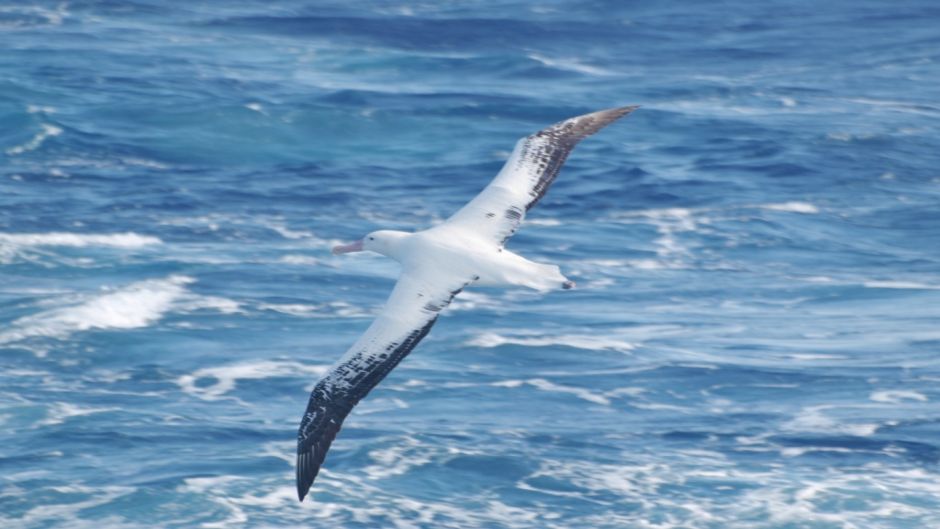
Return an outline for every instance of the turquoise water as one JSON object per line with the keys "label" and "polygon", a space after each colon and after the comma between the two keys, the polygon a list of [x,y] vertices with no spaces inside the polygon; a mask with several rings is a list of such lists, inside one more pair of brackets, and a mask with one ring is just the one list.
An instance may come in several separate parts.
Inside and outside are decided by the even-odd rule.
{"label": "turquoise water", "polygon": [[[928,528],[940,525],[940,207],[940,12],[933,2],[838,2],[472,2],[415,4],[382,2],[49,2],[0,4],[0,526],[6,528],[271,528],[276,527],[782,529]],[[629,103],[643,108],[581,144],[508,247],[535,260],[558,264],[579,286],[569,293],[471,288],[456,299],[426,340],[349,416],[306,503],[297,503],[293,481],[296,430],[311,386],[368,325],[390,291],[397,269],[375,255],[331,256],[328,247],[380,228],[419,230],[447,217],[490,181],[519,137],[573,115]]]}

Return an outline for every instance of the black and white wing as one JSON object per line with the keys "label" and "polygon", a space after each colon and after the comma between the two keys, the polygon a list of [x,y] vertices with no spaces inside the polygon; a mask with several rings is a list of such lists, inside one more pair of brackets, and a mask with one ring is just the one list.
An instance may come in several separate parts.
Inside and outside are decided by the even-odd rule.
{"label": "black and white wing", "polygon": [[553,182],[569,154],[581,140],[635,110],[637,105],[600,111],[572,118],[558,123],[520,140],[505,165],[491,183],[469,203],[447,220],[446,225],[481,232],[500,246],[515,232],[522,221],[526,212],[542,197]]}
{"label": "black and white wing", "polygon": [[427,334],[441,311],[472,279],[444,277],[438,272],[404,271],[399,279],[382,311],[368,329],[314,388],[299,429],[296,468],[296,480],[299,500],[303,500],[317,475],[329,448],[344,420],[354,406],[372,390]]}

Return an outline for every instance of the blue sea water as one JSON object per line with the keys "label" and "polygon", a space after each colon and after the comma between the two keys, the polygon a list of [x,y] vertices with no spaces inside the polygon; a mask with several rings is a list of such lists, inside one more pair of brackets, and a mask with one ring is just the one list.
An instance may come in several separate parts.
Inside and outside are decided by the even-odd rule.
{"label": "blue sea water", "polygon": [[[940,527],[940,10],[934,1],[640,2],[604,0],[431,2],[59,0],[0,4],[0,528],[460,528],[851,529]],[[397,268],[377,255],[330,256],[329,247],[378,228],[419,229],[443,220],[490,181],[519,137],[573,115],[630,103],[644,107],[581,144],[509,248],[536,260],[558,264],[580,287],[567,293],[472,288],[458,297],[430,335],[349,417],[307,502],[296,502],[293,468],[296,429],[312,384],[366,327],[392,287]]]}

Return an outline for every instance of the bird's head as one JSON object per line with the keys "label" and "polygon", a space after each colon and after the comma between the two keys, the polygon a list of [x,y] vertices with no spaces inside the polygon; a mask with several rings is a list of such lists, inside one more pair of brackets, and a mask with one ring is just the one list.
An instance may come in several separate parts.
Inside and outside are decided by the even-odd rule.
{"label": "bird's head", "polygon": [[400,243],[408,234],[404,232],[389,230],[380,230],[370,233],[359,240],[349,244],[335,246],[331,251],[336,255],[367,250],[389,256],[394,258]]}

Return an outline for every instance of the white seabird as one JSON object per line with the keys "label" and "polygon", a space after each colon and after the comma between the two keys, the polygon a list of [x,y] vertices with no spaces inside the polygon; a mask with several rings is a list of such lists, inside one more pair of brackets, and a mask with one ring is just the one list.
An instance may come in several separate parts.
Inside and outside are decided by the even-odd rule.
{"label": "white seabird", "polygon": [[445,222],[429,229],[412,233],[384,230],[371,233],[359,241],[333,248],[335,254],[370,250],[390,257],[402,264],[401,274],[384,308],[372,324],[313,389],[299,429],[296,470],[298,497],[302,501],[312,484],[331,444],[349,412],[426,336],[439,314],[462,289],[472,284],[492,286],[523,286],[541,290],[573,288],[574,282],[563,276],[558,266],[533,262],[504,248],[505,243],[519,227],[526,213],[545,193],[556,177],[567,156],[579,141],[638,108],[631,106],[595,112],[563,121],[520,140],[503,168],[482,192]]}

